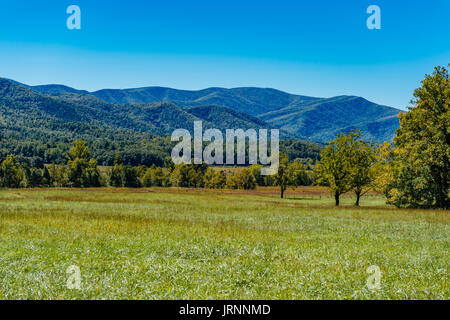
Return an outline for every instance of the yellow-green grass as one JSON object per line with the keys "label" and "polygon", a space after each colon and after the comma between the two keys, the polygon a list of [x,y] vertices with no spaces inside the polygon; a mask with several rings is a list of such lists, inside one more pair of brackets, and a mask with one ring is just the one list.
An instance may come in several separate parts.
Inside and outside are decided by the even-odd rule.
{"label": "yellow-green grass", "polygon": [[[382,197],[372,195],[363,199],[361,208],[351,206],[353,198],[343,198],[343,207],[335,208],[323,189],[305,188],[289,194],[288,199],[280,200],[275,189],[268,188],[249,192],[222,192],[177,189],[131,190],[121,189],[63,190],[0,190],[0,299],[278,299],[449,299],[448,275],[450,228],[449,211],[415,210],[401,210],[385,205]],[[65,271],[73,264],[81,269],[81,289],[69,289],[66,284],[69,276]],[[367,267],[377,265],[381,271],[380,288],[372,290],[367,287]]]}

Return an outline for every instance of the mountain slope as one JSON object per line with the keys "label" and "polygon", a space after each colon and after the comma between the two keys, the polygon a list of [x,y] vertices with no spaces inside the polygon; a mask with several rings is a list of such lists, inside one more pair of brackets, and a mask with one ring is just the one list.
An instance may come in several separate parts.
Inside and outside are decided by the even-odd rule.
{"label": "mountain slope", "polygon": [[313,140],[325,142],[335,138],[338,133],[343,132],[347,132],[352,129],[362,129],[365,139],[377,141],[390,141],[394,135],[396,130],[399,126],[399,122],[397,116],[400,111],[394,108],[378,105],[360,97],[350,96],[341,96],[328,99],[324,99],[305,105],[288,107],[261,115],[260,118],[266,121],[273,126],[276,126],[293,133],[308,137]]}
{"label": "mountain slope", "polygon": [[240,128],[244,129],[257,128],[268,128],[269,126],[267,123],[257,118],[241,112],[225,107],[213,105],[207,105],[205,106],[200,106],[190,107],[185,110],[191,114],[206,121],[217,124],[217,129],[235,129]]}
{"label": "mountain slope", "polygon": [[168,101],[185,108],[189,112],[196,112],[196,116],[205,115],[205,120],[220,126],[224,118],[232,126],[233,117],[228,110],[226,117],[218,108],[214,112],[191,108],[201,106],[223,106],[238,112],[233,127],[245,120],[244,114],[252,117],[260,120],[267,126],[283,130],[285,135],[320,142],[327,142],[341,132],[346,132],[352,129],[359,129],[363,131],[363,138],[377,142],[391,141],[399,124],[397,116],[401,111],[397,109],[376,104],[360,97],[350,96],[341,96],[330,98],[317,98],[290,94],[275,89],[255,88],[250,87],[229,89],[219,88],[210,88],[196,91],[180,90],[161,87],[151,87],[119,90],[113,89],[106,89],[86,94],[79,90],[68,88],[64,92],[64,86],[45,86],[31,87],[35,90],[48,94],[63,96],[77,92],[80,96],[87,95],[112,104],[150,103]]}
{"label": "mountain slope", "polygon": [[[61,164],[66,162],[66,155],[73,140],[86,140],[94,155],[100,165],[113,165],[117,151],[121,151],[121,157],[124,163],[134,165],[162,165],[164,158],[170,155],[173,144],[168,136],[176,129],[181,128],[193,130],[194,121],[203,121],[203,128],[233,129],[235,124],[242,128],[268,128],[267,123],[249,115],[222,106],[202,106],[187,108],[182,108],[170,102],[160,102],[148,104],[116,105],[108,103],[90,94],[78,93],[72,90],[66,91],[66,87],[40,87],[46,90],[51,89],[51,95],[36,91],[15,82],[0,78],[0,162],[8,154],[15,154],[21,162],[25,162],[32,166],[41,166],[45,163]],[[295,157],[318,159],[321,148],[315,144],[298,141],[281,141],[280,148],[294,159]]]}
{"label": "mountain slope", "polygon": [[[250,115],[220,106],[201,106],[186,108],[182,108],[171,102],[164,102],[117,105],[106,102],[92,95],[63,86],[40,86],[32,90],[22,85],[17,84],[5,79],[0,79],[0,103],[3,107],[4,116],[14,110],[16,120],[21,117],[16,111],[22,108],[23,117],[33,121],[41,121],[48,123],[56,121],[77,122],[112,129],[120,129],[169,136],[175,129],[184,128],[193,131],[194,121],[203,121],[203,128],[216,128],[224,130],[230,128],[257,129],[270,127],[267,123]],[[289,139],[295,136],[289,133]]]}

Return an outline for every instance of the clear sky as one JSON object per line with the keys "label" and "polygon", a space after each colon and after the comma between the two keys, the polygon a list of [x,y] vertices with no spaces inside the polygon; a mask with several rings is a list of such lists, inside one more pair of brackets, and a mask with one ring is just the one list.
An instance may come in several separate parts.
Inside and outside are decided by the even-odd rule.
{"label": "clear sky", "polygon": [[[431,73],[435,65],[447,65],[450,61],[450,1],[446,0],[318,0],[314,1],[292,0],[220,0],[129,0],[125,1],[113,0],[0,0],[0,77],[5,77],[29,84],[62,83],[79,89],[124,88],[159,85],[183,89],[198,89],[214,86],[228,87],[247,86],[272,87],[292,93],[314,96],[327,97],[346,94],[362,96],[372,101],[404,109],[412,97],[412,92],[420,83],[426,73]],[[366,27],[367,7],[376,3],[381,9],[381,30],[370,30]],[[67,7],[74,4],[81,8],[81,30],[70,30],[66,27]]]}

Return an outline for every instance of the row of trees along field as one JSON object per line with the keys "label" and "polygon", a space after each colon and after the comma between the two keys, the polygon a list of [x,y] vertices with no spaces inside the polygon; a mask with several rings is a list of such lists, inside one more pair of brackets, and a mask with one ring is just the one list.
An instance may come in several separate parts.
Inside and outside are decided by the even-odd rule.
{"label": "row of trees along field", "polygon": [[[188,164],[175,165],[169,157],[165,159],[163,167],[155,166],[147,167],[143,165],[135,167],[123,164],[119,153],[117,153],[113,166],[102,173],[97,164],[96,160],[91,157],[91,153],[86,145],[85,141],[75,141],[67,154],[67,165],[50,165],[43,168],[31,168],[26,164],[20,164],[13,155],[9,155],[2,163],[0,167],[0,186],[9,188],[32,187],[74,187],[81,188],[106,186],[135,188],[144,187],[171,187],[229,189],[253,189],[257,186],[272,186],[278,183],[277,176],[262,176],[260,173],[261,165],[253,165],[248,168],[217,168],[209,167],[205,164],[198,165]],[[286,165],[288,174],[287,185],[293,186],[306,185],[313,185],[315,178],[311,164],[304,164],[298,160]]]}
{"label": "row of trees along field", "polygon": [[138,166],[124,165],[119,152],[116,153],[113,166],[102,173],[84,141],[75,141],[67,154],[67,161],[65,165],[52,165],[41,168],[34,168],[25,163],[19,163],[14,155],[8,155],[0,164],[0,186],[9,188],[30,187],[98,187],[102,186],[123,187],[166,187],[170,186],[191,188],[244,189],[253,189],[257,186],[279,186],[282,199],[288,187],[317,184],[328,187],[338,206],[341,194],[353,192],[356,198],[355,205],[359,205],[361,197],[371,190],[384,194],[388,203],[400,207],[449,208],[449,166],[450,144],[449,126],[450,118],[449,104],[450,100],[450,89],[448,71],[442,67],[436,67],[434,73],[426,76],[421,87],[415,90],[413,104],[408,113],[400,114],[400,127],[397,131],[392,144],[386,142],[377,148],[361,139],[361,132],[356,130],[341,134],[321,151],[319,163],[313,166],[313,162],[304,163],[299,160],[290,161],[286,154],[280,152],[280,166],[277,174],[273,176],[260,176],[260,165],[254,165],[248,168],[215,168],[204,165],[194,165],[188,164],[174,165],[170,158],[165,159],[162,166]]}

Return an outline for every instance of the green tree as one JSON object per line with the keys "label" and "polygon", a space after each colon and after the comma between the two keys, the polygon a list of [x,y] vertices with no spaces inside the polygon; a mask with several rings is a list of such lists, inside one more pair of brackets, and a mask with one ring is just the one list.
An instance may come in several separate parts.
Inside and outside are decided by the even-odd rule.
{"label": "green tree", "polygon": [[280,197],[284,199],[284,194],[289,184],[290,179],[289,174],[288,165],[289,167],[289,160],[287,155],[282,153],[280,153],[279,160],[279,166],[278,171],[275,175],[275,184],[280,187]]}
{"label": "green tree", "polygon": [[318,179],[317,183],[328,186],[335,199],[335,205],[339,207],[340,201],[340,196],[352,189],[352,185],[351,180],[352,176],[353,164],[351,160],[356,139],[360,138],[360,133],[352,131],[347,135],[342,133],[334,140],[330,141],[328,146],[323,149],[321,153],[321,163],[316,166],[316,171],[318,175]]}
{"label": "green tree", "polygon": [[8,155],[5,160],[1,163],[0,170],[0,176],[1,182],[0,180],[2,186],[8,188],[19,188],[22,178],[20,165],[14,155]]}
{"label": "green tree", "polygon": [[210,189],[214,189],[215,187],[214,182],[213,182],[215,174],[215,170],[212,168],[208,168],[206,172],[205,171],[204,180],[204,187]]}
{"label": "green tree", "polygon": [[197,165],[187,164],[180,164],[175,166],[170,176],[170,181],[172,185],[178,187],[195,188],[199,188],[203,187],[204,183],[204,176],[208,168],[206,164]]}
{"label": "green tree", "polygon": [[72,146],[70,150],[69,149],[68,159],[73,161],[77,159],[90,159],[91,155],[91,154],[87,146],[85,141],[74,141]]}
{"label": "green tree", "polygon": [[[135,167],[137,175],[141,180],[147,171],[149,169],[144,165],[140,165],[140,166]],[[153,164],[151,167],[154,169],[158,168]]]}
{"label": "green tree", "polygon": [[450,205],[449,194],[450,167],[449,163],[450,149],[450,136],[449,132],[450,122],[450,85],[448,71],[445,67],[436,67],[432,75],[426,75],[421,87],[417,88],[414,92],[413,106],[409,108],[409,113],[400,114],[400,127],[397,131],[394,140],[393,180],[392,187],[389,193],[389,201],[399,207],[433,207],[449,209]]}
{"label": "green tree", "polygon": [[45,166],[44,165],[42,176],[42,185],[45,187],[49,187],[53,185],[53,180],[47,167]]}
{"label": "green tree", "polygon": [[108,177],[108,184],[113,187],[119,188],[124,186],[125,177],[124,168],[123,164],[121,163],[120,152],[117,152],[114,161],[114,166],[110,169]]}
{"label": "green tree", "polygon": [[151,186],[157,187],[161,187],[165,185],[166,183],[165,181],[166,177],[162,168],[160,167],[157,167],[153,168],[148,168],[142,179],[142,183],[144,187],[153,187]]}
{"label": "green tree", "polygon": [[171,156],[170,158],[169,156],[164,159],[164,168],[165,168],[171,172],[172,172],[175,167],[174,161],[173,163]]}
{"label": "green tree", "polygon": [[125,175],[124,172],[124,166],[121,164],[116,164],[110,169],[109,174],[109,178],[108,182],[110,186],[118,188],[124,186]]}
{"label": "green tree", "polygon": [[99,187],[103,185],[102,181],[102,177],[100,172],[97,166],[97,163],[95,159],[90,159],[88,163],[88,166],[86,172],[86,185],[90,187]]}
{"label": "green tree", "polygon": [[212,185],[217,189],[221,189],[225,188],[226,184],[226,180],[227,178],[225,172],[222,170],[219,171],[217,170],[216,169],[212,180]]}
{"label": "green tree", "polygon": [[124,175],[124,187],[131,188],[137,188],[141,187],[141,184],[139,180],[138,173],[136,168],[128,165],[127,165],[123,167]]}
{"label": "green tree", "polygon": [[249,169],[254,177],[258,186],[263,186],[265,185],[265,181],[264,177],[261,173],[261,171],[262,165],[256,164],[254,164],[250,166]]}
{"label": "green tree", "polygon": [[239,189],[249,190],[257,188],[256,187],[256,181],[253,175],[249,169],[247,168],[242,168],[244,169],[240,169],[236,175],[237,184]]}
{"label": "green tree", "polygon": [[76,187],[97,187],[101,185],[100,177],[100,173],[98,169],[96,160],[90,158],[90,152],[86,145],[85,141],[75,141],[72,146],[67,157],[68,159],[68,181],[71,186]]}
{"label": "green tree", "polygon": [[189,187],[189,179],[188,174],[189,166],[186,164],[180,164],[175,166],[170,176],[170,181],[172,186],[177,187]]}
{"label": "green tree", "polygon": [[231,172],[227,175],[226,179],[226,183],[225,187],[228,189],[239,189],[239,182],[236,174],[235,174]]}
{"label": "green tree", "polygon": [[355,137],[351,152],[351,157],[349,160],[351,164],[350,171],[351,169],[350,186],[354,192],[356,197],[355,205],[359,206],[361,197],[373,188],[373,183],[375,179],[375,167],[377,150],[369,146],[366,142],[359,140],[361,136],[359,132]]}
{"label": "green tree", "polygon": [[393,161],[394,157],[391,143],[385,142],[381,145],[379,145],[376,156],[376,161],[373,167],[374,175],[374,179],[373,186],[375,191],[380,193],[384,195],[387,199],[390,197],[389,194],[394,180],[393,175]]}
{"label": "green tree", "polygon": [[311,184],[311,180],[306,171],[306,165],[301,162],[301,161],[297,159],[297,160],[289,164],[287,169],[288,175],[288,185],[294,188],[298,187],[299,186],[304,186],[309,185]]}
{"label": "green tree", "polygon": [[27,185],[32,188],[41,187],[44,185],[43,180],[42,170],[36,168],[32,168],[31,167],[30,172],[28,179]]}
{"label": "green tree", "polygon": [[207,167],[205,164],[204,166],[200,165],[189,165],[188,174],[187,172],[188,183],[188,187],[195,188],[202,188],[204,185],[204,174],[206,171]]}
{"label": "green tree", "polygon": [[49,167],[49,173],[51,178],[52,184],[51,186],[67,186],[68,184],[68,179],[66,175],[67,170],[62,166],[56,166],[55,164],[51,164]]}
{"label": "green tree", "polygon": [[21,188],[28,188],[33,187],[32,184],[32,168],[29,167],[27,163],[25,163],[20,165],[20,174],[19,174],[22,178],[20,185]]}

